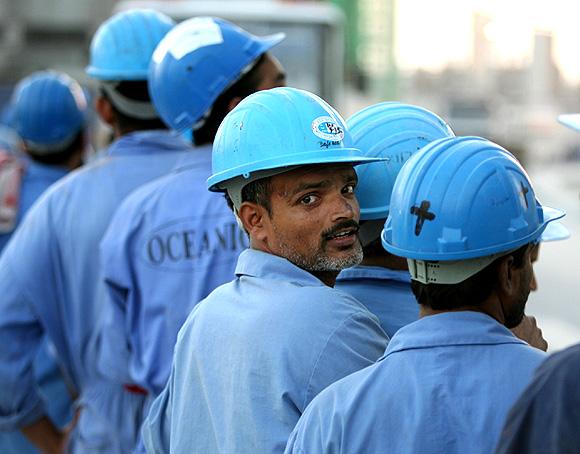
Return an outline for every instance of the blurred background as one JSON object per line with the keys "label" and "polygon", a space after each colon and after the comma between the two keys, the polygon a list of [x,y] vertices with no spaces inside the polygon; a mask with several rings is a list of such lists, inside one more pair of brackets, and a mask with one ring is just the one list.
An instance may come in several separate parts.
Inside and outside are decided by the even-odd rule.
{"label": "blurred background", "polygon": [[[565,209],[568,214],[565,223],[573,235],[568,241],[543,245],[536,269],[540,289],[530,297],[529,312],[536,315],[553,351],[580,340],[580,272],[576,267],[580,242],[580,135],[557,123],[557,114],[580,111],[580,26],[580,3],[567,0],[438,0],[328,0],[324,1],[240,0],[198,1],[194,0],[137,1],[93,0],[0,0],[0,109],[4,108],[16,81],[33,71],[50,68],[67,72],[92,91],[91,83],[84,73],[90,40],[98,25],[114,12],[133,7],[148,7],[160,10],[179,20],[201,15],[222,16],[260,35],[284,30],[289,37],[273,51],[287,68],[289,85],[314,91],[330,102],[346,117],[365,106],[382,100],[397,100],[427,107],[446,119],[458,135],[479,135],[494,140],[518,156],[532,176],[537,194],[542,202]],[[93,147],[98,150],[107,136],[95,117]]]}

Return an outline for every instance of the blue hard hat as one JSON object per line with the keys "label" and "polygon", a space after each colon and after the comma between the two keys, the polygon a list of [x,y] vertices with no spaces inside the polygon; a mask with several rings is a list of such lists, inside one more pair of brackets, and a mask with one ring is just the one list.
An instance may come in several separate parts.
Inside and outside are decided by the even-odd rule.
{"label": "blue hard hat", "polygon": [[345,163],[356,164],[381,160],[380,158],[367,157],[358,149],[353,146],[351,137],[341,116],[327,103],[312,93],[295,88],[281,87],[254,93],[246,98],[226,116],[219,128],[213,145],[212,168],[213,175],[207,180],[208,188],[212,191],[226,191],[227,182],[238,177],[250,181],[254,173],[296,166],[316,164]]}
{"label": "blue hard hat", "polygon": [[390,213],[381,236],[384,248],[393,254],[407,258],[428,261],[451,261],[472,259],[509,251],[531,242],[542,240],[542,235],[549,223],[564,216],[564,211],[542,206],[536,198],[532,185],[526,172],[513,155],[498,145],[485,139],[474,137],[458,137],[436,140],[409,159],[400,171],[392,193]]}
{"label": "blue hard hat", "polygon": [[386,158],[388,160],[358,167],[356,171],[359,179],[356,194],[360,207],[360,220],[387,219],[392,189],[398,173],[405,162],[420,149],[435,139],[455,136],[446,122],[435,114],[423,108],[397,102],[383,102],[362,109],[347,120],[347,125],[353,139],[354,146],[362,151],[366,156]]}
{"label": "blue hard hat", "polygon": [[32,74],[19,82],[15,89],[11,102],[14,109],[14,126],[16,131],[29,147],[37,152],[58,150],[67,146],[84,126],[88,103],[83,90],[80,85],[66,74],[54,71],[41,71]]}
{"label": "blue hard hat", "polygon": [[150,95],[157,110],[164,121],[170,128],[180,131],[190,129],[204,117],[220,94],[242,76],[260,56],[284,39],[283,33],[262,37],[258,37],[223,19],[208,17],[199,17],[187,20],[177,25],[160,43],[154,53],[149,74],[149,85]]}
{"label": "blue hard hat", "polygon": [[90,48],[90,63],[86,70],[87,74],[93,78],[106,81],[117,80],[136,81],[147,80],[148,69],[153,52],[159,42],[174,25],[173,20],[162,13],[149,9],[133,9],[116,14],[101,24],[93,37]]}

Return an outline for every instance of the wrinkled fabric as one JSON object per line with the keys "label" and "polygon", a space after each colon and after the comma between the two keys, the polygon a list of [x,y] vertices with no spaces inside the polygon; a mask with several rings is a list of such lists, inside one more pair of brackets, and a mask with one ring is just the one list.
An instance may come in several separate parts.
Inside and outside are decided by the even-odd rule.
{"label": "wrinkled fabric", "polygon": [[513,336],[511,332],[492,318],[482,313],[467,312],[449,312],[425,317],[400,329],[392,339],[383,357],[374,365],[351,375],[329,387],[318,396],[306,410],[289,439],[285,454],[296,453],[403,453],[488,454],[494,450],[509,408],[530,381],[537,367],[547,355]]}
{"label": "wrinkled fabric", "polygon": [[140,188],[128,197],[117,211],[101,244],[102,269],[107,288],[107,298],[103,306],[100,330],[100,370],[114,381],[135,383],[156,396],[165,386],[170,373],[173,351],[178,332],[193,307],[218,286],[233,280],[238,254],[250,244],[246,234],[238,226],[222,194],[210,192],[206,189],[206,180],[211,173],[211,146],[194,149],[191,164]]}
{"label": "wrinkled fabric", "polygon": [[115,210],[126,195],[139,186],[169,172],[192,147],[167,131],[143,131],[125,135],[110,146],[107,157],[71,173],[49,188],[32,207],[0,258],[0,402],[0,429],[11,430],[36,422],[47,410],[37,388],[31,366],[35,353],[45,333],[53,344],[61,364],[80,393],[81,416],[71,442],[72,453],[118,453],[131,451],[136,439],[138,420],[146,402],[146,396],[127,392],[117,384],[109,383],[98,375],[96,365],[98,344],[93,341],[95,327],[103,301],[104,285],[98,282],[99,243]]}
{"label": "wrinkled fabric", "polygon": [[325,387],[350,373],[372,364],[383,353],[388,341],[377,320],[367,309],[351,297],[325,285],[319,279],[283,258],[248,248],[239,257],[235,280],[218,288],[196,306],[179,333],[171,374],[168,383],[153,405],[143,428],[143,438],[149,453],[183,452],[194,453],[263,453],[282,452],[290,432],[309,402]]}
{"label": "wrinkled fabric", "polygon": [[510,411],[502,433],[497,451],[498,454],[574,454],[580,452],[580,387],[578,382],[580,375],[580,343],[565,350],[551,355],[537,370],[533,380]]}
{"label": "wrinkled fabric", "polygon": [[351,295],[368,308],[370,312],[377,316],[384,331],[391,337],[402,327],[417,320],[419,315],[419,306],[412,292],[410,282],[410,275],[407,271],[393,270],[384,267],[359,265],[343,270],[339,275],[336,282],[335,288]]}

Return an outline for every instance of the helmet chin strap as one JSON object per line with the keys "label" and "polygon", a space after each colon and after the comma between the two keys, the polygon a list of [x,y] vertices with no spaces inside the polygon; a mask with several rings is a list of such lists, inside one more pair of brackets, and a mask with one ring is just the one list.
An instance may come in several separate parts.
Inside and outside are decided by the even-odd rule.
{"label": "helmet chin strap", "polygon": [[155,108],[151,102],[143,101],[137,101],[129,98],[121,94],[116,90],[118,83],[116,82],[102,82],[101,85],[103,89],[115,107],[122,113],[130,117],[142,120],[151,120],[159,118],[159,116]]}

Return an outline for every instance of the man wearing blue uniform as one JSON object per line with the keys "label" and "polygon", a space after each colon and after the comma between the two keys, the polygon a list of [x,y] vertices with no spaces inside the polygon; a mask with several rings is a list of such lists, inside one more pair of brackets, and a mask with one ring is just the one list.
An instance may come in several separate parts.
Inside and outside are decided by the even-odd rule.
{"label": "man wearing blue uniform", "polygon": [[[25,154],[19,153],[3,156],[6,161],[2,166],[12,164],[12,174],[0,179],[4,183],[0,192],[2,203],[12,201],[1,207],[3,226],[11,226],[0,235],[0,251],[8,241],[15,227],[19,224],[34,201],[53,183],[80,165],[85,143],[85,119],[87,108],[87,100],[79,84],[65,74],[52,71],[43,71],[32,74],[19,82],[15,89],[11,102],[13,114],[13,126],[21,137]],[[34,360],[34,372],[35,382],[47,403],[47,412],[56,425],[63,427],[71,418],[72,390],[68,389],[49,342],[45,338]],[[0,433],[0,452],[7,454],[21,454],[38,452],[19,431]]]}
{"label": "man wearing blue uniform", "polygon": [[526,172],[510,153],[485,139],[465,137],[442,139],[431,143],[409,159],[400,172],[393,189],[389,216],[382,233],[382,244],[389,252],[408,259],[413,291],[421,307],[419,320],[400,329],[392,339],[384,355],[377,363],[330,386],[311,403],[290,437],[285,453],[444,453],[490,453],[494,450],[509,408],[526,386],[545,354],[515,337],[509,330],[521,322],[533,275],[531,259],[532,246],[563,212],[539,205]]}
{"label": "man wearing blue uniform", "polygon": [[212,174],[207,183],[210,190],[226,192],[239,221],[249,235],[251,247],[240,254],[236,269],[236,279],[219,287],[194,308],[178,336],[171,375],[164,390],[153,404],[143,429],[144,441],[149,452],[223,452],[254,453],[282,452],[289,434],[308,402],[326,386],[352,372],[372,364],[384,351],[387,339],[376,318],[353,298],[332,288],[339,270],[358,263],[363,257],[357,235],[359,211],[354,192],[357,178],[352,165],[373,161],[351,145],[351,138],[340,116],[326,103],[314,95],[297,89],[277,88],[252,94],[226,116],[218,131],[212,153]]}
{"label": "man wearing blue uniform", "polygon": [[386,162],[373,163],[356,169],[359,181],[356,191],[361,213],[361,226],[359,234],[365,255],[361,264],[344,270],[339,274],[335,287],[355,297],[379,318],[382,327],[390,338],[400,328],[418,319],[419,308],[411,289],[411,281],[406,260],[386,252],[381,244],[380,233],[389,212],[390,197],[396,177],[402,166],[413,154],[432,141],[454,135],[447,123],[435,114],[420,107],[394,102],[384,102],[364,108],[346,121],[355,145],[368,156],[387,158]]}
{"label": "man wearing blue uniform", "polygon": [[[207,191],[205,182],[211,173],[211,145],[218,127],[228,111],[250,93],[284,84],[284,74],[274,57],[267,51],[283,39],[283,35],[256,37],[224,20],[209,17],[190,19],[179,24],[160,42],[151,65],[149,83],[153,102],[168,126],[178,131],[192,131],[196,147],[191,154],[191,159],[175,172],[140,188],[128,197],[117,211],[102,242],[101,251],[104,277],[108,292],[103,311],[101,330],[100,366],[103,374],[116,381],[135,383],[154,396],[160,393],[170,374],[173,351],[178,332],[193,307],[218,286],[233,279],[237,257],[248,245],[247,237],[239,227],[221,195]],[[191,44],[189,51],[183,50],[183,42]]]}
{"label": "man wearing blue uniform", "polygon": [[91,60],[87,73],[100,81],[100,93],[95,106],[101,118],[112,126],[116,139],[108,149],[107,157],[70,174],[48,189],[29,212],[0,259],[0,329],[0,423],[6,427],[21,428],[26,436],[46,452],[60,452],[69,435],[56,428],[46,416],[45,406],[35,387],[31,367],[33,355],[45,333],[53,343],[60,361],[79,393],[80,418],[70,438],[68,451],[87,453],[123,453],[131,451],[137,438],[136,420],[140,419],[146,397],[129,384],[125,387],[107,382],[97,373],[95,344],[92,340],[104,290],[98,281],[99,243],[114,212],[124,197],[138,186],[170,171],[191,147],[164,128],[148,98],[146,76],[153,49],[174,24],[168,17],[150,10],[131,10],[117,15],[102,24],[91,42]]}

